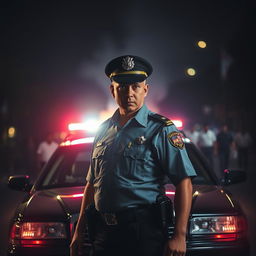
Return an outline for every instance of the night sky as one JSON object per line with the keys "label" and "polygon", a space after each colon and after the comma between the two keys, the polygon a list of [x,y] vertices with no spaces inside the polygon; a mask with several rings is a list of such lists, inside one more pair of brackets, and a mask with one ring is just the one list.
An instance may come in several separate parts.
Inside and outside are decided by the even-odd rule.
{"label": "night sky", "polygon": [[[0,97],[1,119],[1,133],[10,125],[16,126],[19,136],[33,135],[38,137],[48,130],[57,131],[63,130],[66,124],[71,121],[79,121],[82,117],[110,107],[113,103],[108,90],[109,81],[104,72],[105,65],[112,58],[125,54],[132,54],[144,57],[152,63],[154,71],[148,81],[151,86],[147,102],[152,109],[166,115],[171,118],[181,117],[189,124],[196,122],[211,121],[215,126],[223,122],[229,122],[234,130],[239,124],[236,120],[242,115],[251,125],[255,112],[251,90],[255,82],[253,66],[255,54],[253,36],[255,32],[255,20],[251,2],[247,1],[132,1],[6,1],[1,7],[1,93]],[[197,72],[196,77],[188,77],[184,71],[189,67],[194,67]],[[196,44],[198,40],[205,40],[208,48],[200,49]],[[207,117],[203,111],[206,105],[212,110]],[[228,67],[225,78],[221,73],[226,63]]]}

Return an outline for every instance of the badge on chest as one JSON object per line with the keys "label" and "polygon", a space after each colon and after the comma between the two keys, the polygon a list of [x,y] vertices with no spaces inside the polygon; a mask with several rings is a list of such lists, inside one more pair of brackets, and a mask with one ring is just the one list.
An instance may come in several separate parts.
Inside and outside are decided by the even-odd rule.
{"label": "badge on chest", "polygon": [[145,144],[145,143],[147,139],[146,140],[145,136],[140,136],[136,138],[135,139],[134,141],[130,141],[127,146],[129,147],[127,148],[131,148],[133,144],[134,145],[141,145]]}

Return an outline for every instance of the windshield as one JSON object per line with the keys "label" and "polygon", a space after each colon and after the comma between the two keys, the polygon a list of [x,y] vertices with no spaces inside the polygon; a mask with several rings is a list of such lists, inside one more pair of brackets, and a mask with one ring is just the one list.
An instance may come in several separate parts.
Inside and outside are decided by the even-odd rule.
{"label": "windshield", "polygon": [[188,155],[195,170],[197,174],[197,176],[193,178],[192,183],[198,185],[211,185],[216,184],[216,178],[214,173],[212,169],[210,168],[206,158],[200,152],[194,145],[190,143],[186,143],[186,148]]}
{"label": "windshield", "polygon": [[50,187],[64,187],[81,186],[85,185],[85,181],[89,166],[90,160],[91,151],[89,147],[75,146],[68,147],[60,147],[56,152],[51,160],[47,165],[43,173],[43,177],[41,180],[41,186],[49,188]]}
{"label": "windshield", "polygon": [[[89,166],[90,162],[91,149],[91,145],[77,145],[79,146],[60,147],[56,152],[47,165],[44,171],[39,183],[41,188],[64,187],[82,186],[85,185],[85,181]],[[187,151],[191,161],[196,171],[197,175],[193,180],[193,184],[202,185],[210,185],[214,184],[214,175],[212,175],[210,170],[205,160],[197,149],[194,145],[188,143],[186,146]]]}

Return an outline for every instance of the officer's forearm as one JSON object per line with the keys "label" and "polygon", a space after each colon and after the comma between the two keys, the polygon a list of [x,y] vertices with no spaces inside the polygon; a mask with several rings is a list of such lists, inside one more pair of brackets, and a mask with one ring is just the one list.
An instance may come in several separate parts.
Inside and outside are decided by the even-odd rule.
{"label": "officer's forearm", "polygon": [[176,186],[175,199],[174,197],[175,213],[175,225],[174,236],[183,237],[185,238],[186,235],[187,225],[188,220],[191,208],[192,196],[192,185],[191,180],[189,177],[184,179]]}
{"label": "officer's forearm", "polygon": [[80,229],[81,227],[85,227],[85,214],[84,214],[87,207],[93,202],[94,198],[94,188],[92,184],[87,183],[84,190],[84,194],[82,200],[80,211],[79,218],[78,217],[77,227],[75,228]]}

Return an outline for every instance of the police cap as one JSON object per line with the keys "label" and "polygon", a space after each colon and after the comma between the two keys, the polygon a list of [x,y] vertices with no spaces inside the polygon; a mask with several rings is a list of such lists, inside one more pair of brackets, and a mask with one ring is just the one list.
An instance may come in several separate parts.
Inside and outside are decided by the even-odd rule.
{"label": "police cap", "polygon": [[105,72],[108,77],[118,83],[126,83],[126,84],[138,82],[142,82],[150,76],[153,70],[153,69],[150,63],[146,60],[140,57],[132,55],[124,55],[126,56],[121,56],[116,58],[112,60],[106,65]]}

